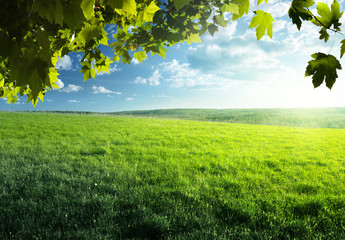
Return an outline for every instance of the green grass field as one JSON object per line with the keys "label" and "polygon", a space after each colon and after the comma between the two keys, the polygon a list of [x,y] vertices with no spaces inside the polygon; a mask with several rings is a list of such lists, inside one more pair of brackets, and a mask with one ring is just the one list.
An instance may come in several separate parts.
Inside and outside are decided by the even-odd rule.
{"label": "green grass field", "polygon": [[0,113],[0,239],[345,239],[345,129],[324,129],[223,123],[160,119],[38,113]]}

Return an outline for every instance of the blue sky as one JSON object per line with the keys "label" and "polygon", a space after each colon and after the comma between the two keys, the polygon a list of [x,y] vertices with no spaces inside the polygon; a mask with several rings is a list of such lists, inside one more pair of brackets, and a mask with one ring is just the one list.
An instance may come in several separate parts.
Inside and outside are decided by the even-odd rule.
{"label": "blue sky", "polygon": [[[60,88],[46,93],[44,104],[40,101],[35,108],[23,98],[16,104],[7,104],[5,99],[0,99],[0,110],[65,110],[110,112],[128,110],[161,109],[168,108],[275,108],[298,107],[345,107],[345,90],[344,73],[340,70],[338,79],[331,92],[323,85],[315,90],[312,85],[311,78],[304,78],[304,72],[311,54],[315,52],[331,53],[339,58],[339,42],[343,36],[331,36],[329,43],[325,44],[319,40],[318,28],[308,23],[304,23],[300,33],[287,16],[289,2],[273,0],[269,5],[263,5],[259,8],[271,13],[275,20],[272,40],[266,36],[257,42],[254,29],[247,29],[254,10],[258,9],[253,2],[250,14],[242,19],[231,22],[228,27],[222,29],[213,37],[208,34],[202,37],[202,43],[192,44],[182,43],[169,48],[166,59],[157,56],[151,56],[141,64],[134,60],[130,64],[112,63],[110,73],[102,73],[84,83],[80,71],[79,61],[81,55],[71,54],[58,62]],[[105,53],[111,57],[110,49],[105,49]],[[336,42],[332,47],[334,37]],[[344,5],[343,0],[340,5]]]}

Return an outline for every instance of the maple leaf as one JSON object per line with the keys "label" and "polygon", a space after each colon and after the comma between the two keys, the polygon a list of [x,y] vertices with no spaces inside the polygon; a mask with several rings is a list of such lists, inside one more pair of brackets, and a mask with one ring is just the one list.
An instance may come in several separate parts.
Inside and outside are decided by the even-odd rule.
{"label": "maple leaf", "polygon": [[151,2],[145,9],[138,14],[138,21],[152,22],[153,21],[153,17],[155,13],[156,12],[161,9],[153,2]]}
{"label": "maple leaf", "polygon": [[237,1],[232,3],[239,5],[238,6],[238,12],[239,12],[238,14],[234,13],[233,16],[232,20],[235,20],[241,17],[245,14],[247,14],[249,10],[250,4],[249,0],[235,0]]}
{"label": "maple leaf", "polygon": [[147,59],[147,57],[146,53],[142,51],[137,51],[139,52],[134,53],[134,58],[136,58],[141,64],[143,61],[143,59]]}
{"label": "maple leaf", "polygon": [[342,43],[341,48],[340,58],[342,58],[345,52],[345,39],[344,39],[340,42]]}
{"label": "maple leaf", "polygon": [[95,0],[82,0],[81,4],[80,6],[86,19],[89,20],[94,13],[94,10]]}
{"label": "maple leaf", "polygon": [[262,10],[257,10],[256,12],[256,16],[253,17],[250,24],[249,28],[253,28],[256,27],[256,32],[257,40],[261,39],[264,35],[267,30],[267,35],[271,38],[272,38],[273,28],[273,24],[274,20],[272,16],[268,13],[267,13]]}
{"label": "maple leaf", "polygon": [[329,89],[331,89],[335,82],[337,77],[338,77],[337,73],[337,69],[342,69],[341,66],[340,62],[332,55],[328,55],[318,52],[320,53],[315,53],[310,56],[315,59],[310,61],[309,60],[305,73],[305,77],[312,76],[312,81],[315,88],[319,87],[323,82],[325,79],[326,85]]}
{"label": "maple leaf", "polygon": [[328,28],[332,26],[333,25],[336,30],[340,31],[339,27],[341,24],[339,21],[342,16],[343,12],[340,12],[340,8],[339,3],[335,0],[334,0],[331,6],[331,10],[329,7],[326,3],[319,2],[317,6],[317,13],[321,16],[317,17],[317,20],[322,23],[322,25]]}
{"label": "maple leaf", "polygon": [[314,5],[314,1],[312,0],[293,0],[291,4],[291,6],[288,12],[289,16],[292,20],[293,24],[297,24],[296,25],[299,31],[303,22],[300,20],[310,20],[314,18],[308,9],[308,8]]}

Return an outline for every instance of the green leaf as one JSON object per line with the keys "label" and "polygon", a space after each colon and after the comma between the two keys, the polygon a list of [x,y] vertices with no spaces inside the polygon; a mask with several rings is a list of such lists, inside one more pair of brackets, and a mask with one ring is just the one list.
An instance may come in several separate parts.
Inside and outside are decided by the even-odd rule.
{"label": "green leaf", "polygon": [[115,55],[112,60],[118,62],[120,61],[120,57],[117,55]]}
{"label": "green leaf", "polygon": [[1,30],[0,31],[0,56],[4,58],[5,58],[11,55],[11,50],[14,46],[15,48],[15,43],[11,41],[11,39],[7,34],[7,33]]}
{"label": "green leaf", "polygon": [[233,13],[234,14],[239,15],[239,6],[236,4],[231,2],[228,4],[224,4],[220,9],[222,13],[227,12]]}
{"label": "green leaf", "polygon": [[39,44],[42,48],[41,53],[43,59],[47,62],[50,67],[52,66],[51,59],[50,46],[50,42],[46,32],[43,31],[39,28],[38,27],[37,34],[37,40]]}
{"label": "green leaf", "polygon": [[201,38],[200,38],[199,34],[195,34],[191,33],[187,39],[186,42],[190,45],[192,44],[190,43],[196,42],[194,43],[199,43],[201,42]]}
{"label": "green leaf", "polygon": [[214,25],[216,24],[212,24],[210,25],[209,25],[207,29],[208,29],[209,32],[213,37],[215,33],[216,32],[218,31],[218,26]]}
{"label": "green leaf", "polygon": [[324,39],[325,42],[327,42],[330,36],[328,33],[326,28],[324,27],[323,26],[319,32],[320,34],[319,40],[320,38],[320,40]]}
{"label": "green leaf", "polygon": [[49,73],[48,75],[51,87],[53,87],[59,89],[59,85],[58,87],[57,82],[58,81],[57,76],[59,75],[56,69],[54,68],[49,68]]}
{"label": "green leaf", "polygon": [[245,14],[247,14],[249,10],[250,4],[249,0],[235,0],[237,1],[232,1],[232,3],[238,5],[238,9],[239,13],[238,14],[234,13],[233,16],[232,20],[235,20],[241,17]]}
{"label": "green leaf", "polygon": [[146,53],[142,51],[139,51],[134,53],[134,58],[136,58],[141,64],[143,61],[143,59],[147,59],[147,57]]}
{"label": "green leaf", "polygon": [[82,21],[83,23],[86,19],[82,10],[80,6],[81,6],[81,0],[74,0],[70,2],[70,5],[65,5],[63,6],[64,20],[65,22],[72,31],[74,31],[74,29],[80,29],[82,25]]}
{"label": "green leaf", "polygon": [[138,15],[138,21],[151,22],[153,21],[153,17],[155,13],[156,12],[161,9],[153,2],[155,1],[152,1],[149,6],[145,7],[144,10],[140,11]]}
{"label": "green leaf", "polygon": [[344,39],[340,42],[342,43],[340,53],[340,58],[342,58],[345,52],[345,39]]}
{"label": "green leaf", "polygon": [[320,16],[316,18],[322,23],[322,25],[328,28],[332,26],[333,23],[335,29],[340,31],[339,27],[341,24],[339,21],[343,13],[344,12],[340,12],[340,8],[339,3],[335,0],[334,0],[331,6],[331,10],[329,7],[326,3],[319,2],[317,6],[317,11]]}
{"label": "green leaf", "polygon": [[1,89],[4,85],[4,82],[5,80],[2,74],[0,72],[0,87]]}
{"label": "green leaf", "polygon": [[224,15],[215,15],[213,18],[214,23],[215,23],[221,26],[221,27],[225,27],[227,26],[229,21],[224,19]]}
{"label": "green leaf", "polygon": [[96,38],[100,36],[100,29],[98,25],[91,25],[87,23],[82,29],[79,33],[77,39],[79,43],[79,44],[83,45],[87,44],[90,40],[94,40],[94,38]]}
{"label": "green leaf", "polygon": [[35,0],[34,2],[33,0],[32,11],[34,12],[38,12],[38,13],[41,17],[45,17],[52,23],[56,23],[60,25],[60,26],[64,26],[63,25],[64,16],[62,7],[61,2],[60,0]]}
{"label": "green leaf", "polygon": [[293,24],[297,24],[296,25],[299,31],[300,29],[302,24],[302,20],[309,20],[313,19],[313,15],[311,13],[308,9],[310,7],[314,5],[314,1],[312,0],[293,0],[290,7],[289,12],[289,16],[292,20]]}
{"label": "green leaf", "polygon": [[189,3],[191,0],[173,0],[174,5],[177,10],[179,10]]}
{"label": "green leaf", "polygon": [[268,13],[267,13],[262,10],[257,10],[256,12],[256,16],[253,17],[250,24],[249,28],[253,28],[256,27],[256,32],[257,40],[261,39],[264,35],[267,30],[267,35],[271,38],[272,38],[273,28],[273,24],[274,20],[272,16]]}
{"label": "green leaf", "polygon": [[94,10],[95,0],[82,0],[81,4],[80,6],[86,19],[89,20],[94,13]]}
{"label": "green leaf", "polygon": [[95,69],[92,68],[91,63],[87,60],[81,63],[82,68],[80,71],[82,74],[83,72],[84,80],[85,81],[91,78],[95,78],[96,73]]}
{"label": "green leaf", "polygon": [[[31,94],[33,99],[37,99],[37,98],[39,94],[42,90],[43,89],[43,85],[40,77],[36,69],[35,69],[32,74],[28,80],[29,86],[31,90]],[[36,103],[36,101],[34,104],[35,107]]]}
{"label": "green leaf", "polygon": [[309,61],[305,73],[305,77],[312,76],[312,81],[315,88],[319,87],[323,82],[325,79],[326,85],[329,89],[331,89],[335,82],[337,77],[338,77],[337,73],[337,69],[342,69],[341,66],[340,62],[332,55],[328,55],[319,52],[311,55],[314,60]]}
{"label": "green leaf", "polygon": [[124,11],[127,15],[136,15],[137,13],[136,9],[137,5],[135,0],[109,0],[109,5],[114,8],[117,9]]}

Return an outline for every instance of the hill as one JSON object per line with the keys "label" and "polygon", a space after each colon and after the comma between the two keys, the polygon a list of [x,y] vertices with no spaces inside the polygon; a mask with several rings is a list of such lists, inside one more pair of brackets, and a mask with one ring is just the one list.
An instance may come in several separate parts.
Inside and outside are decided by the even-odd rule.
{"label": "hill", "polygon": [[113,115],[122,116],[150,117],[157,118],[187,119],[192,120],[209,121],[235,123],[258,124],[269,125],[292,126],[322,128],[334,128],[345,129],[345,108],[297,108],[295,109],[167,109],[155,110],[133,111],[128,111],[112,113]]}

